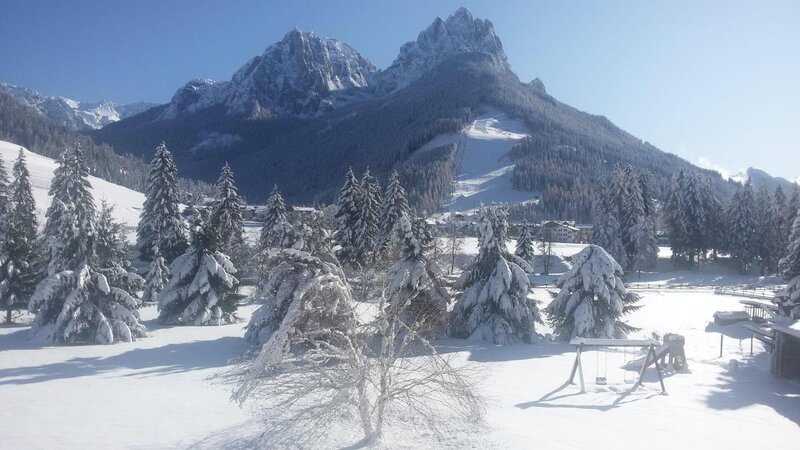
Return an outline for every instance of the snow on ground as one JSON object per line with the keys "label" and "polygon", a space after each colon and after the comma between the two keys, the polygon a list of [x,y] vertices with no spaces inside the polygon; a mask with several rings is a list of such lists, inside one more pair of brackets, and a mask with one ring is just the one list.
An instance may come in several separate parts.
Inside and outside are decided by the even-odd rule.
{"label": "snow on ground", "polygon": [[508,117],[505,113],[489,107],[467,127],[459,133],[439,135],[418,150],[422,151],[457,142],[458,147],[455,186],[451,201],[442,208],[448,211],[475,211],[481,204],[504,203],[522,203],[534,200],[535,193],[515,191],[511,186],[511,179],[514,163],[506,156],[516,142],[528,136],[528,130],[522,122]]}
{"label": "snow on ground", "polygon": [[[114,217],[118,221],[126,225],[127,235],[130,242],[135,242],[135,230],[144,200],[144,194],[109,182],[90,175],[89,180],[97,207],[104,198],[109,204],[115,205]],[[39,227],[44,226],[44,215],[51,202],[48,192],[53,173],[58,164],[52,159],[36,154],[24,149],[27,165],[31,175],[31,182],[39,220]],[[0,141],[0,154],[10,177],[10,170],[17,157],[20,146],[6,141]]]}
{"label": "snow on ground", "polygon": [[[714,311],[741,309],[737,298],[703,293],[644,293],[643,306],[628,321],[642,329],[633,338],[673,332],[685,335],[689,372],[667,374],[665,382],[669,395],[661,395],[652,370],[647,373],[643,387],[629,394],[625,378],[634,379],[638,366],[631,351],[587,352],[583,358],[587,392],[581,395],[577,386],[563,386],[574,359],[573,349],[566,344],[545,341],[534,345],[497,346],[452,339],[438,342],[440,351],[456,354],[458,360],[480,367],[479,391],[486,399],[486,428],[434,442],[431,436],[415,434],[397,423],[387,429],[381,448],[531,448],[563,449],[572,448],[631,448],[674,449],[701,445],[727,449],[780,448],[794,448],[800,437],[800,383],[771,378],[766,354],[756,340],[755,357],[749,357],[749,341],[740,329],[725,330],[724,357],[719,357],[719,328],[706,328]],[[153,306],[142,311],[152,336],[133,343],[105,346],[37,347],[27,341],[28,326],[0,326],[0,397],[5,405],[0,411],[0,423],[15,423],[3,430],[0,448],[50,449],[251,448],[260,432],[259,423],[250,410],[229,402],[230,387],[213,376],[222,373],[247,349],[241,324],[216,327],[158,327]],[[335,430],[331,437],[338,444],[357,441],[358,437]],[[596,385],[595,376],[605,373],[608,385]],[[547,302],[549,297],[543,289],[535,290],[536,297]],[[246,320],[254,308],[248,305],[239,314]],[[320,449],[331,445],[321,441]],[[729,360],[739,361],[736,369]]]}

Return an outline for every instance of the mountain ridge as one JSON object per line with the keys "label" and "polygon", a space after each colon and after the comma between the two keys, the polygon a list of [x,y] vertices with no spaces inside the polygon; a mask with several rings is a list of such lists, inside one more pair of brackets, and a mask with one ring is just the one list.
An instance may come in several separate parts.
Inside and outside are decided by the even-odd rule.
{"label": "mountain ridge", "polygon": [[59,96],[44,96],[34,89],[21,87],[5,82],[0,82],[0,91],[12,97],[19,103],[31,107],[56,124],[65,126],[73,130],[80,130],[98,129],[106,125],[140,113],[156,105],[155,103],[145,102],[138,102],[127,104],[121,104],[105,100],[97,102],[82,102]]}

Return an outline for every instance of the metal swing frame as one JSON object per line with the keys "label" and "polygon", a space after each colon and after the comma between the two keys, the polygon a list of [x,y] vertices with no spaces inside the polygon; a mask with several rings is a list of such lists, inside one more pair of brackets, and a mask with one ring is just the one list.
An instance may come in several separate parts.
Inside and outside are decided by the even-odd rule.
{"label": "metal swing frame", "polygon": [[669,344],[661,345],[658,341],[650,339],[642,340],[614,339],[590,339],[577,337],[571,340],[569,344],[576,347],[576,357],[567,384],[574,384],[574,380],[576,373],[578,374],[581,388],[581,393],[586,393],[581,359],[581,355],[585,348],[608,347],[637,347],[639,348],[648,347],[647,353],[639,373],[639,378],[634,384],[630,391],[631,393],[639,387],[643,382],[643,378],[645,371],[651,364],[655,364],[662,392],[662,394],[667,394],[664,383],[661,366],[658,361],[669,351]]}

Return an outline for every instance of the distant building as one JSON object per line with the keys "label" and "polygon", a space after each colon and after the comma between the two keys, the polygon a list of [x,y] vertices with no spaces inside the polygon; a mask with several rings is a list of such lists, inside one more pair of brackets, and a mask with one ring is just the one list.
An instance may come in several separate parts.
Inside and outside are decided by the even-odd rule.
{"label": "distant building", "polygon": [[581,235],[581,229],[576,226],[574,222],[568,221],[553,221],[551,220],[542,222],[540,228],[540,237],[544,240],[550,240],[555,242],[574,243],[579,242],[579,238]]}

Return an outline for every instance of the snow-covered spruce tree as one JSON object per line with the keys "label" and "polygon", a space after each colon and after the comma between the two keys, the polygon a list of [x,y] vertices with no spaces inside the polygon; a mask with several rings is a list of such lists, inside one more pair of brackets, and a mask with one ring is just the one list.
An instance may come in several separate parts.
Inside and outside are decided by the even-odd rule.
{"label": "snow-covered spruce tree", "polygon": [[619,261],[620,265],[627,264],[627,255],[622,243],[620,227],[619,223],[612,210],[608,196],[601,191],[594,203],[594,222],[592,236],[592,243],[605,249],[614,259]]}
{"label": "snow-covered spruce tree", "polygon": [[264,304],[254,312],[246,328],[245,338],[254,344],[264,345],[280,327],[285,327],[281,332],[291,334],[322,330],[328,330],[327,335],[346,331],[341,329],[353,313],[352,292],[343,272],[336,259],[331,253],[322,253],[315,255],[305,251],[293,249],[283,249],[272,255],[264,269],[265,276],[254,296]]}
{"label": "snow-covered spruce tree", "polygon": [[623,271],[620,265],[601,247],[590,244],[574,257],[574,263],[570,271],[561,276],[556,283],[560,290],[546,310],[555,334],[566,340],[576,337],[593,338],[624,338],[626,334],[637,329],[623,322],[623,316],[637,309],[638,295],[627,291],[622,280]]}
{"label": "snow-covered spruce tree", "polygon": [[403,320],[410,322],[419,322],[426,332],[435,335],[445,331],[447,323],[447,309],[450,297],[447,291],[444,272],[430,254],[434,241],[426,232],[424,222],[417,219],[413,225],[404,213],[395,224],[400,244],[400,259],[392,265],[389,271],[389,285],[386,292],[389,302],[404,310]]}
{"label": "snow-covered spruce tree", "polygon": [[298,223],[294,228],[294,233],[295,241],[291,247],[297,249],[305,251],[315,255],[326,253],[332,253],[331,232],[325,228],[325,223],[324,214],[320,211],[313,211],[309,213],[301,215],[298,219]]}
{"label": "snow-covered spruce tree", "polygon": [[786,289],[776,297],[776,303],[780,310],[781,314],[793,320],[800,319],[800,210],[793,224],[786,256],[782,258],[779,265],[783,276],[788,281]]}
{"label": "snow-covered spruce tree", "polygon": [[393,231],[397,223],[401,216],[410,214],[410,210],[405,190],[400,182],[398,171],[394,170],[389,180],[383,202],[383,207],[380,222],[380,232],[382,236],[381,246],[385,250],[393,240]]}
{"label": "snow-covered spruce tree", "polygon": [[95,248],[95,256],[98,267],[105,267],[116,264],[126,268],[131,266],[128,253],[128,244],[127,239],[124,233],[124,227],[120,224],[114,221],[113,216],[114,206],[108,204],[105,200],[101,200],[101,207],[97,214]]}
{"label": "snow-covered spruce tree", "polygon": [[451,325],[451,334],[456,337],[478,337],[497,344],[511,344],[517,342],[531,343],[538,339],[534,325],[541,322],[539,311],[535,301],[527,298],[530,286],[528,275],[532,270],[529,264],[506,250],[507,212],[502,207],[483,207],[479,213],[478,226],[479,242],[479,254],[469,269],[463,273],[456,286],[464,290],[458,299],[452,314]]}
{"label": "snow-covered spruce tree", "polygon": [[281,243],[284,239],[285,224],[287,223],[286,205],[280,193],[277,185],[275,185],[267,200],[265,220],[262,226],[260,237],[260,246],[262,250],[277,247],[281,247]]}
{"label": "snow-covered spruce tree", "polygon": [[237,289],[238,281],[233,275],[236,271],[228,256],[217,250],[217,233],[206,219],[198,212],[192,217],[191,232],[191,245],[184,254],[175,259],[170,268],[170,280],[158,296],[159,321],[168,324],[193,325],[218,325],[236,322],[236,301],[234,295]]}
{"label": "snow-covered spruce tree", "polygon": [[673,179],[669,190],[666,197],[663,209],[663,217],[669,237],[669,241],[672,253],[672,260],[679,261],[684,258],[688,247],[686,225],[684,199],[686,180],[685,172],[682,169]]}
{"label": "snow-covered spruce tree", "polygon": [[223,253],[230,255],[235,263],[243,263],[239,257],[244,245],[244,220],[242,214],[242,200],[238,194],[232,170],[227,162],[223,167],[217,183],[218,199],[214,206],[211,217],[211,225],[217,232],[219,237],[218,246]]}
{"label": "snow-covered spruce tree", "polygon": [[641,272],[643,270],[652,268],[655,264],[658,253],[658,249],[654,225],[651,218],[646,217],[644,202],[639,181],[635,177],[631,177],[627,195],[624,199],[623,221],[629,225],[623,234],[624,240],[627,244],[626,252],[628,259],[628,266],[630,270]]}
{"label": "snow-covered spruce tree", "polygon": [[[119,341],[127,341],[146,336],[146,329],[138,321],[138,302],[125,287],[135,285],[139,277],[118,266],[96,267],[104,263],[96,257],[96,222],[94,202],[87,179],[88,171],[82,150],[78,145],[64,153],[60,163],[60,179],[56,185],[53,195],[53,202],[58,202],[58,226],[51,228],[53,234],[48,236],[51,256],[50,275],[38,283],[27,308],[36,315],[32,325],[32,331],[35,337],[51,344],[91,343],[108,344]],[[47,220],[55,220],[53,215]]]}
{"label": "snow-covered spruce tree", "polygon": [[784,235],[789,236],[792,234],[794,221],[797,216],[800,215],[800,186],[795,182],[794,188],[782,212],[783,217]]}
{"label": "snow-covered spruce tree", "polygon": [[61,156],[59,166],[54,173],[54,177],[50,187],[51,205],[46,214],[45,234],[49,251],[48,275],[53,275],[65,269],[73,270],[89,262],[94,253],[96,228],[96,211],[88,180],[88,168],[80,144],[75,144],[73,148],[68,148]]}
{"label": "snow-covered spruce tree", "polygon": [[758,226],[758,252],[762,274],[773,274],[778,272],[778,264],[787,246],[780,247],[783,242],[781,226],[781,217],[773,195],[765,185],[758,191],[756,202]]}
{"label": "snow-covered spruce tree", "polygon": [[379,233],[380,217],[382,205],[380,185],[367,169],[364,174],[361,183],[361,195],[360,212],[356,225],[356,259],[362,266],[375,261],[380,246],[379,239]]}
{"label": "snow-covered spruce tree", "polygon": [[337,205],[338,209],[335,216],[337,223],[334,238],[340,247],[337,256],[343,263],[352,265],[358,263],[358,223],[361,215],[362,195],[361,183],[358,182],[351,167],[345,177],[345,182],[340,190]]}
{"label": "snow-covered spruce tree", "polygon": [[0,307],[4,307],[7,312],[7,322],[10,322],[12,303],[11,292],[9,282],[10,275],[14,269],[13,264],[14,262],[11,257],[12,244],[11,219],[10,214],[12,209],[12,205],[9,196],[8,176],[2,158],[0,158]]}
{"label": "snow-covered spruce tree", "polygon": [[150,264],[148,271],[145,277],[144,290],[142,296],[142,303],[149,303],[156,302],[159,294],[166,285],[169,280],[170,272],[160,252],[160,235],[157,233],[156,238],[153,242],[153,247],[152,251],[153,259]]}
{"label": "snow-covered spruce tree", "polygon": [[160,235],[160,248],[163,256],[169,263],[185,251],[187,247],[186,229],[180,213],[177,171],[173,158],[163,141],[157,148],[153,159],[150,164],[145,192],[145,200],[137,229],[137,247],[142,257],[146,260],[151,260],[153,256],[151,252],[156,235]]}
{"label": "snow-covered spruce tree", "polygon": [[515,255],[521,258],[533,267],[534,263],[534,247],[531,226],[525,221],[519,228],[515,250]]}
{"label": "snow-covered spruce tree", "polygon": [[36,256],[37,219],[34,199],[30,182],[30,175],[26,166],[24,152],[20,147],[19,155],[13,167],[13,174],[14,180],[11,184],[9,194],[10,209],[7,223],[8,227],[3,262],[0,268],[0,307],[6,307],[6,323],[11,322],[13,309],[23,309],[34,290],[39,277],[35,266]]}
{"label": "snow-covered spruce tree", "polygon": [[757,211],[752,186],[749,179],[744,185],[739,187],[731,200],[726,213],[728,226],[728,247],[732,258],[738,265],[740,272],[746,273],[758,256],[759,245],[758,238],[759,237]]}

